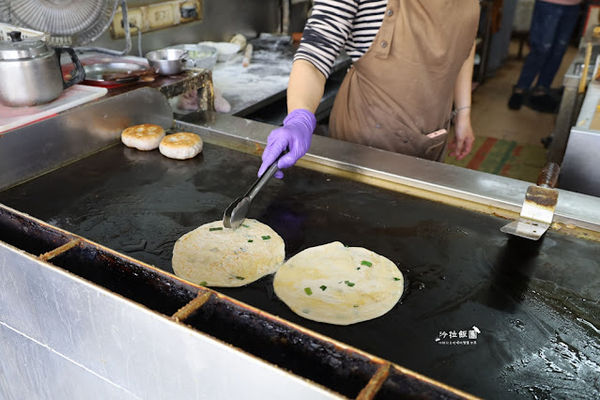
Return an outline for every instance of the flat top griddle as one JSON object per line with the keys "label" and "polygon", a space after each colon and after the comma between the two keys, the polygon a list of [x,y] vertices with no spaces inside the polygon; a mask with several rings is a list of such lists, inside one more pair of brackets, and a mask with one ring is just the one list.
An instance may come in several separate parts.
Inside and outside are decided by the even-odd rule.
{"label": "flat top griddle", "polygon": [[[407,279],[407,290],[400,303],[382,318],[344,327],[312,322],[293,314],[273,293],[271,276],[240,289],[216,289],[224,294],[468,392],[491,398],[599,398],[600,386],[600,245],[594,242],[549,232],[538,242],[509,237],[499,231],[505,220],[389,191],[305,169],[295,168],[287,171],[284,181],[271,181],[254,202],[250,216],[269,225],[285,239],[287,258],[306,248],[337,240],[351,246],[364,246],[395,261]],[[2,203],[170,272],[172,246],[180,236],[204,223],[222,218],[223,209],[253,181],[260,161],[257,157],[206,143],[203,154],[193,160],[177,161],[162,157],[157,151],[141,152],[118,145],[33,180],[0,193]],[[469,330],[475,325],[481,332],[473,343],[459,344],[440,335]]]}

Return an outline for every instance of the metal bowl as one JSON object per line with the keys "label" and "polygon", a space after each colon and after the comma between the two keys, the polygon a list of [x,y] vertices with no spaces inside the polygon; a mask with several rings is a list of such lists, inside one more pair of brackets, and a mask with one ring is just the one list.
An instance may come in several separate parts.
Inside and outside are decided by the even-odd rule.
{"label": "metal bowl", "polygon": [[182,72],[185,64],[185,58],[188,52],[182,49],[169,48],[148,52],[146,56],[151,67],[155,68],[160,75],[173,75]]}
{"label": "metal bowl", "polygon": [[191,68],[202,68],[212,70],[217,61],[217,49],[213,47],[196,44],[182,44],[168,48],[181,49],[187,51],[187,54],[185,62],[186,67]]}

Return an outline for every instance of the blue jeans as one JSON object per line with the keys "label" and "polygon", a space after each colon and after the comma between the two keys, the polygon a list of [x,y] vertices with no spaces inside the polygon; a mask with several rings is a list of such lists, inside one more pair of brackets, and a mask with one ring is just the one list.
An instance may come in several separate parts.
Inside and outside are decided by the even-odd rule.
{"label": "blue jeans", "polygon": [[539,74],[537,86],[549,89],[558,70],[576,24],[579,13],[579,5],[568,6],[550,3],[540,0],[536,0],[530,31],[530,42],[531,50],[526,59],[516,86],[521,89],[528,89]]}

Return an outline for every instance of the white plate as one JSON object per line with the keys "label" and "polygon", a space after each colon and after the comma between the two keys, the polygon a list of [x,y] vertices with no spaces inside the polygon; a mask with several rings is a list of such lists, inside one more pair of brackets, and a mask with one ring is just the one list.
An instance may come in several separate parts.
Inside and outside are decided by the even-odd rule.
{"label": "white plate", "polygon": [[236,43],[224,42],[213,42],[207,41],[205,42],[200,42],[199,45],[204,45],[216,48],[218,52],[218,61],[223,62],[227,61],[234,57],[240,50],[240,46]]}

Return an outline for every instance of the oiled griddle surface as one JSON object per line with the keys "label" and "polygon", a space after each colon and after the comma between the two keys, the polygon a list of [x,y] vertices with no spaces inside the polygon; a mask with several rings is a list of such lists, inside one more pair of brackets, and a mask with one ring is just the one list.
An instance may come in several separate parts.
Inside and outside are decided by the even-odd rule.
{"label": "oiled griddle surface", "polygon": [[[217,289],[237,299],[471,393],[490,398],[600,398],[600,244],[549,232],[540,243],[511,238],[499,231],[505,220],[408,196],[308,170],[293,167],[282,181],[272,180],[255,201],[250,216],[270,225],[285,239],[287,258],[306,248],[337,240],[351,246],[364,246],[395,261],[407,279],[407,291],[400,304],[382,318],[345,327],[317,323],[297,317],[273,295],[271,276],[241,289]],[[157,151],[143,153],[119,145],[0,194],[0,202],[170,272],[173,243],[182,235],[204,223],[222,218],[223,209],[236,197],[243,193],[254,179],[260,158],[207,144],[202,155],[193,160],[177,161],[162,157]],[[470,330],[474,325],[481,331],[475,344],[439,344],[434,340],[443,332]]]}

